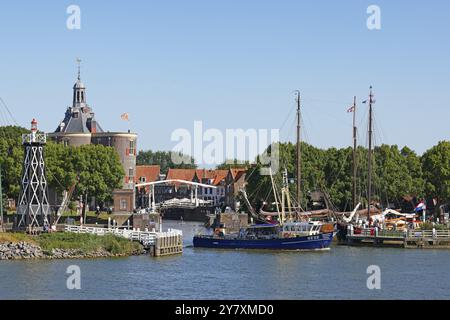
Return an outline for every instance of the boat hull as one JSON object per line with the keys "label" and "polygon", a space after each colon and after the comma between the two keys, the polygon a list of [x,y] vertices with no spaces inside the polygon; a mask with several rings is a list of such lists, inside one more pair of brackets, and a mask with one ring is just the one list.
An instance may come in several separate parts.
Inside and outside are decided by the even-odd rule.
{"label": "boat hull", "polygon": [[293,238],[267,239],[232,239],[218,238],[210,236],[194,236],[193,243],[194,247],[201,248],[233,249],[249,249],[272,250],[321,250],[328,249],[333,241],[334,233],[324,233],[319,235]]}

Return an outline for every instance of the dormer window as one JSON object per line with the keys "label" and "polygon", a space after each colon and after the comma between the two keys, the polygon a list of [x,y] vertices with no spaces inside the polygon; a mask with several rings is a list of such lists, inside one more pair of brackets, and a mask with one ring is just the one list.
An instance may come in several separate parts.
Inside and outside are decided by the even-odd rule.
{"label": "dormer window", "polygon": [[79,116],[79,112],[74,112],[72,116],[74,117],[72,118],[78,118]]}

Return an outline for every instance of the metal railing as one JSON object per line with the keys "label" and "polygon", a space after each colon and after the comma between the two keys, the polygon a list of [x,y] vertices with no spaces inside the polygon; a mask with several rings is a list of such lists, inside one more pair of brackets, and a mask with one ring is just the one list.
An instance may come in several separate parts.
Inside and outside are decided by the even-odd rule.
{"label": "metal railing", "polygon": [[47,142],[47,138],[46,134],[42,133],[32,133],[28,134],[23,134],[22,136],[22,140],[23,144],[28,144],[35,143],[44,144]]}
{"label": "metal railing", "polygon": [[409,230],[408,233],[407,237],[410,238],[450,238],[450,230],[434,230],[436,231],[428,230]]}
{"label": "metal railing", "polygon": [[450,230],[409,230],[405,231],[389,230],[362,229],[359,233],[355,233],[353,229],[349,231],[349,235],[354,237],[371,238],[395,238],[397,239],[402,238],[414,239],[426,238],[445,239],[450,239]]}

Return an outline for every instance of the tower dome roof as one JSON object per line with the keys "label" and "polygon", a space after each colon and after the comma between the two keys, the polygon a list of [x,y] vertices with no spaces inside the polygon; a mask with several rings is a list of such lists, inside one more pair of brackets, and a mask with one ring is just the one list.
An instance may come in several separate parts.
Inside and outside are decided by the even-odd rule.
{"label": "tower dome roof", "polygon": [[76,83],[75,83],[73,88],[76,89],[85,89],[85,86],[83,82],[80,82],[82,81],[78,79]]}

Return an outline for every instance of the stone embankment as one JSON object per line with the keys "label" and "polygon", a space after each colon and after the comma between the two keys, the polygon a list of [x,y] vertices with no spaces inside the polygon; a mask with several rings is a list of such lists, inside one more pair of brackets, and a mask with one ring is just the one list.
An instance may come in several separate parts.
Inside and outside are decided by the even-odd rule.
{"label": "stone embankment", "polygon": [[[129,254],[115,254],[102,249],[90,252],[83,252],[83,250],[75,249],[54,249],[47,251],[42,250],[41,246],[25,242],[14,243],[10,242],[8,243],[0,243],[0,260],[12,260],[35,259],[73,259],[96,258],[105,258],[129,256]],[[142,249],[134,252],[130,255],[138,255],[147,254],[146,250]]]}

